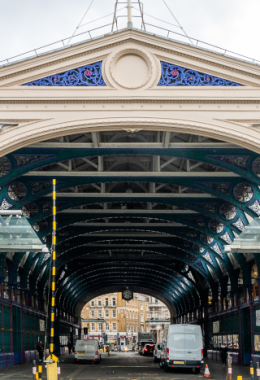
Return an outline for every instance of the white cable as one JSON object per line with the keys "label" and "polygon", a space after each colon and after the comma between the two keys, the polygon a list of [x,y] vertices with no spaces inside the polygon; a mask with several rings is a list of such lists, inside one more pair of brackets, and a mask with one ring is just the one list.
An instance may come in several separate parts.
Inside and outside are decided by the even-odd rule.
{"label": "white cable", "polygon": [[186,36],[190,41],[192,45],[194,45],[192,41],[185,31],[184,29],[180,24],[176,18],[171,10],[167,4],[165,0],[163,0],[164,3],[175,20],[178,24],[179,26],[183,31]]}
{"label": "white cable", "polygon": [[67,45],[69,44],[71,40],[74,36],[77,30],[80,26],[82,22],[87,14],[90,8],[94,1],[95,0],[92,0],[87,10],[84,15],[79,24],[76,28],[74,32],[68,42]]}
{"label": "white cable", "polygon": [[[169,25],[182,29],[179,25],[176,25],[163,20],[153,16],[145,12],[143,12],[143,14],[154,19],[158,21],[160,21]],[[134,9],[138,11],[139,11],[139,9],[135,7],[131,7]]]}
{"label": "white cable", "polygon": [[[99,18],[86,23],[79,26],[78,28],[82,27],[94,22],[98,21],[102,19],[110,16],[114,14],[114,12],[111,13]],[[124,7],[120,9],[116,12],[119,12],[127,7]]]}

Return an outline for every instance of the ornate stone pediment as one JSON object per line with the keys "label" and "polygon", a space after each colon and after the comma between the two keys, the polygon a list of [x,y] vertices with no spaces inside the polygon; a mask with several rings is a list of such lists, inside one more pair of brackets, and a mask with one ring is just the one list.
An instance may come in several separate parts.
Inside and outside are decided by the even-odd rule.
{"label": "ornate stone pediment", "polygon": [[0,68],[0,86],[34,85],[41,86],[69,86],[102,87],[106,85],[110,88],[130,90],[147,89],[155,88],[159,86],[234,86],[243,85],[260,86],[260,71],[257,66],[212,52],[207,51],[163,38],[146,34],[135,30],[123,30],[123,31],[56,51]]}

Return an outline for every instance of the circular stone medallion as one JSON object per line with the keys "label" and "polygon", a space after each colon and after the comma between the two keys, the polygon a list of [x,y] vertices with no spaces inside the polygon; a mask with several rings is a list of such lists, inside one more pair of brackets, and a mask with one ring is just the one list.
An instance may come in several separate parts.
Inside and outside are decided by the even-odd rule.
{"label": "circular stone medallion", "polygon": [[131,89],[135,89],[139,88],[143,86],[147,83],[151,76],[151,63],[148,57],[144,54],[135,52],[128,50],[129,51],[121,52],[115,56],[112,65],[112,76],[117,84],[124,88]]}

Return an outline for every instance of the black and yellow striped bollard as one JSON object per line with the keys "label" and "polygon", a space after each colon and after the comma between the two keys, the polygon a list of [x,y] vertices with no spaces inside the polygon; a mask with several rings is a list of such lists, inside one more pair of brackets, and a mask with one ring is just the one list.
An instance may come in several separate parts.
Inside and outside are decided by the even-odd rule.
{"label": "black and yellow striped bollard", "polygon": [[252,360],[250,363],[250,376],[252,380],[254,379],[254,366]]}
{"label": "black and yellow striped bollard", "polygon": [[42,380],[42,365],[39,365],[38,368],[38,379],[41,380]]}

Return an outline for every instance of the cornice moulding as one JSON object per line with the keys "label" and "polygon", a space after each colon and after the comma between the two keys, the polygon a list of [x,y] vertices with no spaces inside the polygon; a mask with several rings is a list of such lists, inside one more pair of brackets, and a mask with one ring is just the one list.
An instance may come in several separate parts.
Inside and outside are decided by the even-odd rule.
{"label": "cornice moulding", "polygon": [[[165,60],[165,56],[161,56],[158,52],[162,52],[183,58],[183,60],[178,60],[179,64],[185,64],[185,60],[191,61],[197,70],[202,70],[202,66],[194,65],[194,61],[223,70],[222,75],[231,75],[227,72],[237,73],[240,76],[229,78],[244,84],[253,84],[246,78],[251,77],[260,81],[260,67],[246,62],[219,55],[219,54],[162,38],[133,30],[127,30],[117,33],[107,35],[99,39],[91,40],[81,44],[17,63],[0,69],[0,82],[11,78],[18,77],[14,82],[6,82],[5,85],[10,86],[23,82],[24,83],[38,78],[37,73],[32,77],[25,76],[25,74],[32,73],[48,67],[48,71],[44,71],[46,77],[51,72],[50,68],[54,68],[61,63],[67,62],[67,65],[60,65],[60,72],[69,68],[77,63],[71,62],[82,57],[87,57],[92,54],[97,53],[103,50],[102,54],[92,58],[91,62],[101,56],[109,53],[117,46],[129,43],[133,43],[139,46],[148,48],[152,53],[157,54]],[[211,68],[213,75],[220,75],[219,71],[215,71]],[[254,85],[259,86],[260,82]]]}

